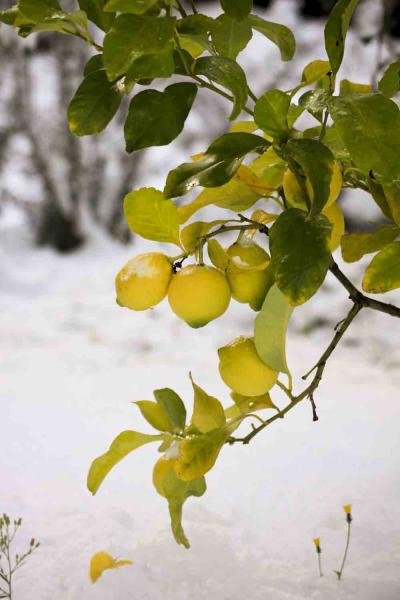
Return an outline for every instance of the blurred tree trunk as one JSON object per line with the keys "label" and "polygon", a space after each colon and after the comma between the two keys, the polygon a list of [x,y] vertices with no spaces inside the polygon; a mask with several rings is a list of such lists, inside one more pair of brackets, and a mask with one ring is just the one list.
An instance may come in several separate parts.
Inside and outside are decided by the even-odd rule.
{"label": "blurred tree trunk", "polygon": [[[123,196],[133,188],[134,181],[143,159],[143,154],[134,160],[125,154],[121,137],[121,123],[114,123],[114,132],[106,132],[99,137],[79,138],[71,134],[66,123],[66,109],[82,78],[83,67],[90,55],[85,45],[78,40],[51,34],[39,34],[27,42],[19,39],[13,31],[2,28],[0,32],[0,53],[8,71],[0,74],[0,175],[10,161],[18,164],[23,161],[14,148],[14,140],[26,140],[29,150],[28,169],[26,192],[23,198],[12,188],[4,189],[0,176],[0,192],[3,202],[11,202],[24,210],[28,218],[35,243],[39,245],[48,245],[62,252],[72,251],[86,241],[88,218],[114,238],[122,242],[130,240],[130,234],[123,217]],[[46,90],[51,96],[51,108],[42,107],[37,100],[37,93],[43,90],[43,83],[38,81],[38,61],[43,62],[39,66],[54,75],[51,79],[51,89]],[[106,164],[111,162],[120,174],[114,190],[106,182]],[[29,181],[40,183],[40,200],[29,201]],[[112,143],[118,126],[120,145]],[[5,3],[0,0],[0,8],[6,8]],[[3,78],[7,85],[1,86]]]}

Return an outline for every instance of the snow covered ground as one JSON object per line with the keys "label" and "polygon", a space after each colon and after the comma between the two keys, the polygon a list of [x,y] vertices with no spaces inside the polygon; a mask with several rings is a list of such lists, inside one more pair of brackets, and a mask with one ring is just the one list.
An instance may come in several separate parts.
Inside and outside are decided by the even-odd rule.
{"label": "snow covered ground", "polygon": [[[400,445],[398,423],[400,416],[398,355],[392,353],[391,340],[398,340],[398,322],[376,314],[370,323],[362,315],[328,367],[317,396],[320,422],[312,423],[310,407],[305,403],[256,438],[249,447],[226,447],[209,478],[206,496],[187,501],[184,522],[193,547],[188,551],[175,545],[170,532],[166,505],[151,486],[151,471],[157,452],[148,446],[127,457],[109,476],[95,498],[84,488],[88,465],[125,428],[149,430],[130,402],[137,399],[150,399],[153,388],[171,386],[190,404],[192,395],[187,374],[190,368],[199,384],[228,404],[228,392],[218,377],[216,348],[239,334],[251,332],[247,310],[234,302],[221,320],[196,332],[172,316],[166,302],[151,312],[137,313],[122,309],[114,303],[113,276],[122,263],[133,254],[152,245],[121,249],[97,238],[81,253],[63,259],[47,251],[29,252],[22,244],[19,251],[2,248],[0,283],[1,372],[1,510],[26,519],[20,538],[36,536],[43,544],[16,578],[15,600],[147,599],[151,600],[228,599],[394,599],[399,597],[400,524],[400,484],[397,461]],[[332,293],[328,292],[295,313],[289,345],[289,361],[298,376],[315,362],[331,335],[331,326],[345,314],[347,301],[343,292]],[[90,555],[101,549],[134,560],[134,566],[106,573],[94,587],[87,574]],[[332,570],[339,566],[345,540],[344,502],[354,504],[353,538],[344,579],[339,585]],[[298,333],[323,312],[328,315],[328,327],[305,336]],[[325,577],[319,579],[312,539],[318,535],[322,540]]]}
{"label": "snow covered ground", "polygon": [[[151,471],[158,454],[151,445],[134,452],[111,473],[94,499],[86,489],[86,474],[91,461],[124,429],[150,431],[131,402],[140,399],[150,399],[153,388],[172,386],[190,406],[192,394],[188,373],[190,369],[197,383],[228,405],[229,396],[217,373],[217,348],[240,334],[252,334],[248,309],[233,302],[222,319],[196,332],[172,316],[166,301],[155,310],[140,314],[120,309],[114,302],[113,277],[122,264],[135,253],[154,247],[150,242],[124,249],[96,236],[81,252],[64,258],[47,251],[32,251],[16,229],[3,234],[0,244],[0,440],[0,510],[25,519],[20,541],[35,536],[43,545],[16,577],[15,600],[188,600],[337,600],[397,600],[400,596],[400,480],[398,472],[400,406],[399,401],[400,372],[399,323],[381,314],[360,315],[330,362],[316,397],[320,421],[313,424],[307,402],[253,440],[250,446],[225,448],[209,477],[206,496],[186,502],[183,523],[192,545],[190,552],[176,545],[171,536],[166,502],[152,488]],[[329,277],[324,292],[294,313],[287,355],[299,387],[299,377],[316,361],[332,336],[332,328],[348,312],[346,296]],[[324,56],[320,26],[295,23],[292,1],[279,2],[268,17],[294,26],[303,52],[297,62],[300,69],[310,59]],[[88,566],[91,555],[102,548],[113,555],[134,560],[134,566],[106,573],[94,587],[88,580]],[[353,503],[353,538],[343,580],[338,584],[332,569],[339,568],[347,532],[342,504]],[[350,36],[351,66],[343,75],[367,83],[370,63],[360,59],[359,44]],[[149,163],[171,167],[170,148],[150,153]],[[321,536],[324,577],[319,579],[313,537]],[[279,60],[273,48],[265,59],[268,73],[274,73]],[[155,175],[150,182],[146,173],[146,185],[159,185]],[[359,281],[360,271],[345,267]],[[285,79],[287,66],[282,65],[279,77]],[[286,85],[295,84],[288,71]],[[278,404],[284,400],[277,393],[274,398]],[[175,154],[173,164],[184,158]],[[365,213],[361,197],[359,207]]]}

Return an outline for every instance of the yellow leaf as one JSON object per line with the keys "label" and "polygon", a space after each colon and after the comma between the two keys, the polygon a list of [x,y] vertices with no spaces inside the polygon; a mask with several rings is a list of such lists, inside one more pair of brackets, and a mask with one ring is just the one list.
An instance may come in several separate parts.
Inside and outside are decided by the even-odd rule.
{"label": "yellow leaf", "polygon": [[248,167],[244,165],[241,165],[235,175],[234,178],[244,183],[250,187],[253,191],[259,195],[263,195],[270,194],[274,189],[264,184],[262,180]]}
{"label": "yellow leaf", "polygon": [[280,215],[278,215],[274,213],[269,213],[264,211],[260,209],[259,209],[255,211],[254,212],[251,217],[251,220],[256,221],[261,224],[268,224],[275,221],[278,217]]}
{"label": "yellow leaf", "polygon": [[238,121],[234,123],[233,123],[230,129],[231,134],[232,133],[239,132],[252,133],[258,129],[258,125],[253,121]]}
{"label": "yellow leaf", "polygon": [[101,551],[94,554],[91,559],[90,564],[90,570],[89,572],[92,583],[94,583],[98,580],[105,570],[118,568],[122,566],[128,565],[132,565],[134,563],[131,561],[126,559],[120,560],[116,560],[105,551]]}

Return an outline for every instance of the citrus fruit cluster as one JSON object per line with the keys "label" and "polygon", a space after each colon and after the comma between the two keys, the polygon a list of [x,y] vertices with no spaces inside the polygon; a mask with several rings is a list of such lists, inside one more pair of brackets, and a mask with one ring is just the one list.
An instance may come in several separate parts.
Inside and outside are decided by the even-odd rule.
{"label": "citrus fruit cluster", "polygon": [[148,309],[158,304],[168,295],[168,301],[174,313],[193,328],[199,328],[222,315],[227,309],[232,297],[239,302],[248,304],[255,310],[260,310],[266,294],[273,282],[270,265],[270,258],[267,252],[249,238],[243,238],[226,249],[228,263],[225,270],[202,264],[191,264],[174,273],[173,260],[161,253],[149,253],[141,254],[133,258],[121,269],[116,278],[117,301],[119,305],[139,311]]}
{"label": "citrus fruit cluster", "polygon": [[[136,256],[123,267],[116,277],[117,302],[122,306],[139,311],[148,309],[159,303],[168,295],[168,301],[174,313],[192,327],[199,328],[222,315],[227,309],[232,297],[239,302],[248,304],[255,310],[260,310],[265,297],[273,282],[270,266],[270,258],[267,252],[249,238],[242,238],[226,249],[226,255],[230,258],[225,271],[207,265],[191,264],[174,273],[173,260],[161,253],[147,253]],[[251,397],[265,394],[277,381],[278,373],[265,364],[258,355],[252,338],[240,337],[218,351],[220,359],[220,373],[223,380],[233,392]]]}

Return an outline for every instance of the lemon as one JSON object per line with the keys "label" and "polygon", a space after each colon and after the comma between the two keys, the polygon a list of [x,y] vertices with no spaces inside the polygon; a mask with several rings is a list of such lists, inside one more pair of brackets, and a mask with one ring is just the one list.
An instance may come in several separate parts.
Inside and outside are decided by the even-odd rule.
{"label": "lemon", "polygon": [[231,296],[229,285],[224,274],[215,268],[202,265],[191,265],[184,268],[173,276],[168,291],[168,298],[172,311],[192,327],[197,328],[201,327],[224,313],[228,307]]}
{"label": "lemon", "polygon": [[137,256],[130,260],[121,270],[117,275],[116,282],[117,302],[122,306],[138,311],[145,310],[154,306],[161,302],[166,295],[173,271],[171,263],[165,255],[160,253],[145,253]]}
{"label": "lemon", "polygon": [[[290,206],[304,210],[307,210],[307,205],[305,200],[303,191],[300,186],[294,173],[288,168],[285,172],[283,179],[283,188],[287,202]],[[330,192],[326,207],[328,207],[333,204],[338,197],[342,188],[342,176],[340,168],[337,162],[334,162],[333,166],[332,177],[330,185]],[[309,196],[312,202],[313,196],[313,190],[308,177],[306,180],[306,188]]]}
{"label": "lemon", "polygon": [[248,238],[242,238],[241,240],[231,245],[227,250],[230,261],[226,271],[227,278],[231,289],[232,297],[239,302],[249,304],[251,308],[256,311],[260,310],[267,292],[273,283],[272,271],[269,266],[270,258],[268,254],[265,250]]}
{"label": "lemon", "polygon": [[332,252],[338,248],[340,244],[341,239],[345,231],[345,224],[344,217],[343,213],[337,203],[335,203],[330,206],[326,208],[321,213],[326,216],[333,226],[329,243],[329,247]]}
{"label": "lemon", "polygon": [[272,369],[261,360],[256,350],[253,338],[243,337],[239,337],[226,346],[219,349],[218,352],[220,360],[219,369],[223,381],[236,393],[246,396],[259,396],[269,391],[275,384],[278,377],[278,373]]}

